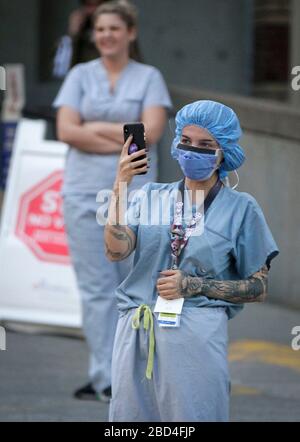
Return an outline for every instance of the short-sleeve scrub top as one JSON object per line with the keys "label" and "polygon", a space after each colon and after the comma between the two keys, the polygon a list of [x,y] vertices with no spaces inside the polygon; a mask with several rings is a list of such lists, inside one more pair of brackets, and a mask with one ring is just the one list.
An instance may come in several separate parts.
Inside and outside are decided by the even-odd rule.
{"label": "short-sleeve scrub top", "polygon": [[[202,234],[198,236],[191,236],[187,245],[180,256],[179,267],[190,275],[215,280],[237,280],[246,279],[261,269],[267,262],[268,266],[271,261],[279,252],[259,204],[252,196],[247,193],[235,191],[228,187],[223,186],[205,214]],[[145,304],[154,307],[158,296],[156,285],[159,271],[169,269],[171,260],[170,235],[170,225],[157,223],[153,224],[151,216],[151,199],[150,195],[153,190],[172,193],[177,192],[181,181],[169,184],[153,183],[146,184],[135,196],[128,206],[127,216],[128,226],[137,236],[137,241],[133,268],[127,277],[117,289],[118,307],[121,312]],[[193,307],[224,307],[229,318],[233,318],[244,306],[220,300],[214,299],[201,295],[190,298],[185,301],[184,308]],[[171,207],[171,214],[174,210],[175,201]]]}

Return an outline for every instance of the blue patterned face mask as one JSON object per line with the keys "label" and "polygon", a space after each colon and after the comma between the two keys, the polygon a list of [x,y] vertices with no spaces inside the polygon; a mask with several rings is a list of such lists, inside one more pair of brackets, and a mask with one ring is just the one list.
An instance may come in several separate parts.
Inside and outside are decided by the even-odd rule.
{"label": "blue patterned face mask", "polygon": [[193,148],[190,146],[192,150],[186,150],[190,148],[185,147],[187,146],[177,145],[178,152],[178,157],[177,159],[184,174],[188,178],[192,180],[200,181],[204,181],[209,179],[219,167],[218,163],[219,155],[219,148],[216,152],[208,153],[196,153],[197,148]]}

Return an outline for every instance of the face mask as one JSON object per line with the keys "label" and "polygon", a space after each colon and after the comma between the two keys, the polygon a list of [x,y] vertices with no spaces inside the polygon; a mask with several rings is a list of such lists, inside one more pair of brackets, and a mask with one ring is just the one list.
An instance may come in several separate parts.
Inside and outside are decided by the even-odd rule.
{"label": "face mask", "polygon": [[217,164],[219,157],[219,149],[215,152],[210,151],[210,153],[208,149],[198,149],[191,146],[186,146],[179,144],[177,147],[179,155],[177,159],[184,174],[187,178],[198,181],[204,181],[210,178],[219,167]]}

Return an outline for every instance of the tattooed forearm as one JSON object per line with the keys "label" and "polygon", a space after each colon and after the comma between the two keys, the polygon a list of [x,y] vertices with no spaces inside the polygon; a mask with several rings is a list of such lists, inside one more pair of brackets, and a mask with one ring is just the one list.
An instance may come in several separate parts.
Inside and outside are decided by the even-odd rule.
{"label": "tattooed forearm", "polygon": [[265,300],[267,294],[268,284],[268,270],[265,265],[261,270],[245,280],[229,281],[222,281],[199,278],[183,274],[181,285],[182,287],[182,296],[186,298],[197,295],[203,295],[210,298],[219,299],[238,304],[243,303],[261,302]]}
{"label": "tattooed forearm", "polygon": [[193,277],[182,271],[181,288],[182,297],[187,298],[197,295],[202,294],[201,292],[203,283],[203,278],[197,277]]}
{"label": "tattooed forearm", "polygon": [[105,228],[105,253],[107,258],[111,261],[120,261],[125,259],[132,253],[135,248],[136,239],[134,234],[127,226],[121,225],[121,221],[123,218],[120,208],[120,197],[117,191],[113,197],[109,209],[109,214],[108,221]]}
{"label": "tattooed forearm", "polygon": [[126,259],[133,251],[135,247],[135,242],[133,237],[133,233],[129,232],[125,226],[106,226],[105,243],[105,251],[107,258],[113,261],[120,261]]}

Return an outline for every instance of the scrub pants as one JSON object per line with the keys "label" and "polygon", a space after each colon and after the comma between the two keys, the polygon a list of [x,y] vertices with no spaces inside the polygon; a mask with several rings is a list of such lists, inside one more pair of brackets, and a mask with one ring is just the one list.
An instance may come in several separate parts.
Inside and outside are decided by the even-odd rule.
{"label": "scrub pants", "polygon": [[148,380],[145,376],[148,355],[149,331],[143,329],[143,320],[139,330],[132,330],[132,319],[136,309],[121,313],[116,332],[113,355],[112,370],[112,398],[110,406],[110,422],[225,422],[229,420],[229,396],[230,386],[227,357],[228,336],[227,331],[228,317],[224,308],[183,308],[180,327],[171,329],[159,327],[154,313],[155,351],[153,373],[152,379]]}
{"label": "scrub pants", "polygon": [[97,224],[96,213],[99,206],[94,195],[64,195],[64,217],[70,253],[76,276],[81,297],[82,309],[83,327],[90,351],[90,362],[89,377],[96,391],[100,392],[111,385],[111,361],[114,337],[118,318],[116,303],[115,290],[128,274],[132,265],[132,256],[122,262],[112,263],[105,258],[104,241],[104,227]]}

